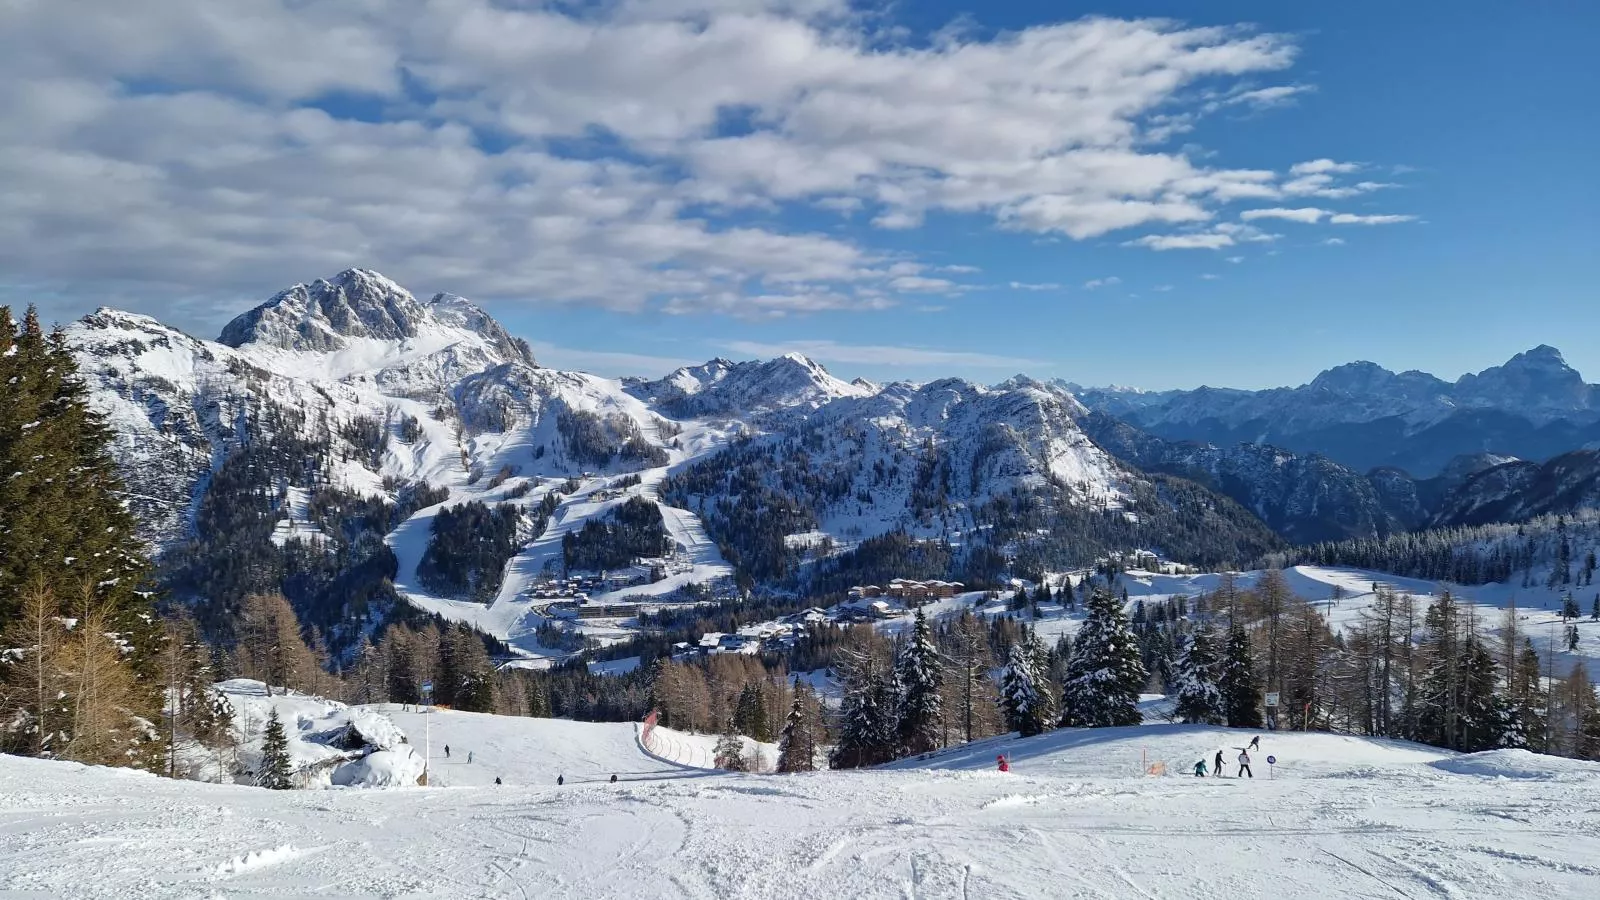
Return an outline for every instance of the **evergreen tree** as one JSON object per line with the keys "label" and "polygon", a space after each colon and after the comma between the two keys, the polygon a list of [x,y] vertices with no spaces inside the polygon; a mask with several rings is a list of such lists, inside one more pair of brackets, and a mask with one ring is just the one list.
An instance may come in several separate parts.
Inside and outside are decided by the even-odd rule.
{"label": "evergreen tree", "polygon": [[284,790],[292,788],[290,765],[286,735],[275,708],[272,708],[267,721],[263,741],[260,766],[256,776],[257,786],[274,790]]}
{"label": "evergreen tree", "polygon": [[1022,642],[1012,644],[1001,679],[1001,702],[1008,728],[1017,731],[1024,737],[1034,736],[1048,729],[1052,723],[1046,703],[1041,695],[1039,674],[1031,654]]}
{"label": "evergreen tree", "polygon": [[759,681],[748,681],[740,692],[735,708],[734,723],[735,730],[760,742],[770,742],[772,737],[768,720],[765,710],[765,703]]}
{"label": "evergreen tree", "polygon": [[916,755],[928,752],[940,746],[943,726],[943,715],[940,689],[942,682],[943,667],[923,610],[919,607],[916,612],[911,635],[898,656],[896,663],[896,680],[900,694],[898,725],[901,752],[907,755]]}
{"label": "evergreen tree", "polygon": [[814,770],[815,735],[812,729],[806,697],[807,691],[797,678],[795,683],[793,701],[779,740],[777,772],[790,773]]}
{"label": "evergreen tree", "polygon": [[[1548,698],[1541,673],[1542,663],[1530,639],[1525,638],[1520,653],[1516,655],[1514,669],[1507,673],[1508,713],[1512,721],[1511,730],[1523,736],[1525,743],[1519,745],[1538,752],[1545,752],[1546,721]],[[1520,746],[1514,743],[1506,746]]]}
{"label": "evergreen tree", "polygon": [[720,737],[714,749],[716,767],[721,769],[741,772],[748,771],[748,762],[745,757],[745,751],[742,738],[732,730],[730,724],[730,729]]}
{"label": "evergreen tree", "polygon": [[1259,693],[1250,638],[1241,623],[1236,621],[1231,627],[1219,685],[1222,692],[1227,726],[1238,728],[1259,728],[1264,723],[1259,703]]}
{"label": "evergreen tree", "polygon": [[1060,715],[1058,690],[1052,682],[1052,651],[1045,643],[1038,631],[1034,629],[1025,632],[1023,638],[1031,664],[1040,707],[1039,714],[1043,721],[1043,729],[1048,730],[1053,728]]}
{"label": "evergreen tree", "polygon": [[[160,721],[162,629],[141,589],[147,565],[108,450],[112,433],[87,404],[88,393],[61,332],[46,335],[31,307],[19,329],[6,307],[0,307],[0,473],[0,609],[0,632],[30,631],[22,643],[6,645],[32,651],[0,660],[0,706],[13,708],[31,696],[23,715],[0,717],[0,749],[55,755],[87,754],[81,761],[155,768],[163,765],[159,745],[139,722]],[[82,619],[87,610],[104,630],[94,636],[58,634],[61,618]],[[37,703],[41,676],[63,681],[46,704]],[[71,667],[93,663],[89,672]]]}
{"label": "evergreen tree", "polygon": [[1188,724],[1224,724],[1228,715],[1220,686],[1221,664],[1216,652],[1213,633],[1209,626],[1202,626],[1191,635],[1190,641],[1176,661],[1177,686],[1176,697],[1176,714],[1181,721]]}
{"label": "evergreen tree", "polygon": [[1087,601],[1087,618],[1077,634],[1063,687],[1061,725],[1071,727],[1098,727],[1138,725],[1142,720],[1137,700],[1148,676],[1141,661],[1139,646],[1121,606],[1109,591],[1095,589]]}

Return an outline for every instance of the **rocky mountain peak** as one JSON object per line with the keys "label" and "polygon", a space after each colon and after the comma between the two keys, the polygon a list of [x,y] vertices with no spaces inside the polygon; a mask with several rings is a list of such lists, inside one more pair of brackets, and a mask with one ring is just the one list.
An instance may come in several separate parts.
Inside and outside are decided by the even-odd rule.
{"label": "rocky mountain peak", "polygon": [[290,350],[329,351],[345,348],[347,338],[374,338],[394,341],[414,337],[427,312],[409,292],[381,274],[371,270],[352,268],[326,279],[290,287],[229,323],[223,330],[218,342],[237,348],[253,342]]}
{"label": "rocky mountain peak", "polygon": [[501,324],[480,307],[465,298],[452,294],[441,293],[434,295],[428,302],[426,309],[437,321],[476,333],[486,339],[501,357],[509,361],[519,361],[531,365],[536,365],[531,349],[525,340],[511,336]]}
{"label": "rocky mountain peak", "polygon": [[1455,386],[1456,396],[1464,403],[1509,408],[1526,408],[1550,410],[1587,410],[1595,405],[1595,392],[1575,369],[1571,368],[1557,349],[1548,345],[1539,346],[1517,354],[1504,364],[1460,377]]}

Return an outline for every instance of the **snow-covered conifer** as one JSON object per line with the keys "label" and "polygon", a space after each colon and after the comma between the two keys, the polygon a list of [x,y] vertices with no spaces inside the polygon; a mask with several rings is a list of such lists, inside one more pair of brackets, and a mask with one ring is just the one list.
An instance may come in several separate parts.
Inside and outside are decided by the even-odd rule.
{"label": "snow-covered conifer", "polygon": [[1108,590],[1095,589],[1086,603],[1088,615],[1076,638],[1063,687],[1061,724],[1065,726],[1092,727],[1136,725],[1143,721],[1137,701],[1147,677],[1138,645],[1122,607]]}
{"label": "snow-covered conifer", "polygon": [[286,735],[281,721],[275,708],[270,713],[266,725],[261,757],[261,762],[256,775],[256,782],[258,786],[274,790],[285,790],[292,787],[290,765]]}
{"label": "snow-covered conifer", "polygon": [[941,743],[943,720],[940,690],[943,672],[938,651],[925,615],[920,607],[916,612],[912,632],[896,659],[896,679],[901,694],[898,720],[901,752],[910,755],[921,754],[937,748]]}
{"label": "snow-covered conifer", "polygon": [[1226,711],[1220,686],[1221,665],[1216,650],[1213,632],[1209,625],[1203,625],[1192,633],[1188,644],[1176,660],[1176,714],[1180,721],[1190,724],[1223,724],[1226,720]]}

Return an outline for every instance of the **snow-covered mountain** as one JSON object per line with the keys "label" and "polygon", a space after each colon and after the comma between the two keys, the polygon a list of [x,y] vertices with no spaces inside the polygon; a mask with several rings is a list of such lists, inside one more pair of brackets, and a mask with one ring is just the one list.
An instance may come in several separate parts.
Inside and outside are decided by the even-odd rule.
{"label": "snow-covered mountain", "polygon": [[[1590,501],[1577,463],[1557,473],[1482,451],[1425,480],[1390,467],[1362,475],[1330,454],[1314,455],[1257,443],[1175,441],[1162,433],[1199,415],[1255,430],[1254,407],[1277,409],[1285,427],[1310,428],[1352,417],[1399,434],[1455,404],[1515,393],[1537,410],[1577,409],[1584,398],[1554,354],[1539,350],[1455,386],[1362,363],[1329,371],[1307,387],[1274,392],[1200,391],[1181,394],[1082,391],[1019,376],[989,388],[956,379],[882,385],[843,381],[802,355],[746,363],[718,359],[653,380],[616,380],[537,367],[527,347],[475,304],[447,293],[422,301],[379,273],[356,269],[289,288],[229,323],[217,342],[196,338],[147,317],[102,308],[67,329],[94,405],[110,422],[129,502],[154,548],[168,589],[198,602],[208,626],[226,628],[233,604],[250,591],[282,590],[335,650],[348,648],[405,602],[473,625],[524,653],[545,654],[532,585],[565,567],[569,542],[635,499],[660,509],[665,543],[680,555],[668,577],[647,587],[651,597],[738,571],[749,587],[828,592],[850,578],[959,576],[979,580],[1082,563],[1108,551],[1140,547],[1201,564],[1248,563],[1281,542],[1379,536],[1422,525],[1536,515]],[[1157,422],[1143,429],[1091,408],[1097,405]],[[445,533],[451,528],[499,528],[495,541]]]}
{"label": "snow-covered mountain", "polygon": [[758,418],[775,413],[813,410],[836,399],[869,396],[879,389],[868,382],[845,382],[828,373],[823,366],[798,353],[789,353],[768,361],[733,362],[720,357],[698,366],[680,368],[661,379],[652,381],[633,379],[626,381],[630,393],[677,417],[737,417]]}
{"label": "snow-covered mountain", "polygon": [[1061,388],[1019,378],[990,389],[954,378],[918,385],[896,382],[869,396],[841,398],[681,470],[663,485],[663,494],[679,506],[700,510],[709,531],[732,549],[734,556],[775,580],[794,579],[812,535],[823,533],[837,545],[858,547],[854,558],[827,563],[812,588],[823,592],[840,587],[825,574],[833,568],[867,580],[900,576],[989,579],[1009,564],[1037,570],[1129,546],[1157,548],[1175,557],[1215,563],[1252,557],[1277,543],[1269,531],[1236,504],[1193,484],[1146,474],[1106,453],[1077,423],[1087,411]]}
{"label": "snow-covered mountain", "polygon": [[1090,408],[1124,419],[1162,437],[1228,445],[1243,441],[1271,444],[1299,452],[1319,452],[1361,471],[1390,465],[1420,477],[1432,476],[1456,456],[1487,451],[1528,459],[1544,459],[1600,440],[1600,386],[1587,384],[1554,347],[1542,345],[1495,366],[1451,383],[1419,371],[1394,372],[1367,361],[1331,368],[1301,387],[1250,391],[1204,387],[1190,391],[1140,392],[1124,388],[1070,388]]}
{"label": "snow-covered mountain", "polygon": [[1600,451],[1582,450],[1561,455],[1542,464],[1523,461],[1511,461],[1483,469],[1472,474],[1446,496],[1432,522],[1439,525],[1478,525],[1499,522],[1520,522],[1542,515],[1567,515],[1582,510],[1600,509]]}

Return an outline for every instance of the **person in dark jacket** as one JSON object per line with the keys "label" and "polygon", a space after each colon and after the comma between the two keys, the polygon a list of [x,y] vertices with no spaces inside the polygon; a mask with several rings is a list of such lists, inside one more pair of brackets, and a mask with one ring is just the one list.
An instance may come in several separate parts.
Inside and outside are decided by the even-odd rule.
{"label": "person in dark jacket", "polygon": [[1219,749],[1215,755],[1214,764],[1212,768],[1217,777],[1223,777],[1224,773],[1224,755],[1223,751]]}
{"label": "person in dark jacket", "polygon": [[502,781],[501,777],[497,776],[494,783],[497,785],[501,785]]}
{"label": "person in dark jacket", "polygon": [[564,785],[564,775],[558,775],[558,781],[557,779],[558,786]]}
{"label": "person in dark jacket", "polygon": [[617,774],[612,774],[610,777],[610,783],[617,783],[618,779]]}
{"label": "person in dark jacket", "polygon": [[1248,749],[1254,751],[1259,750],[1259,745],[1260,737],[1258,735],[1253,737],[1252,741],[1248,744]]}

